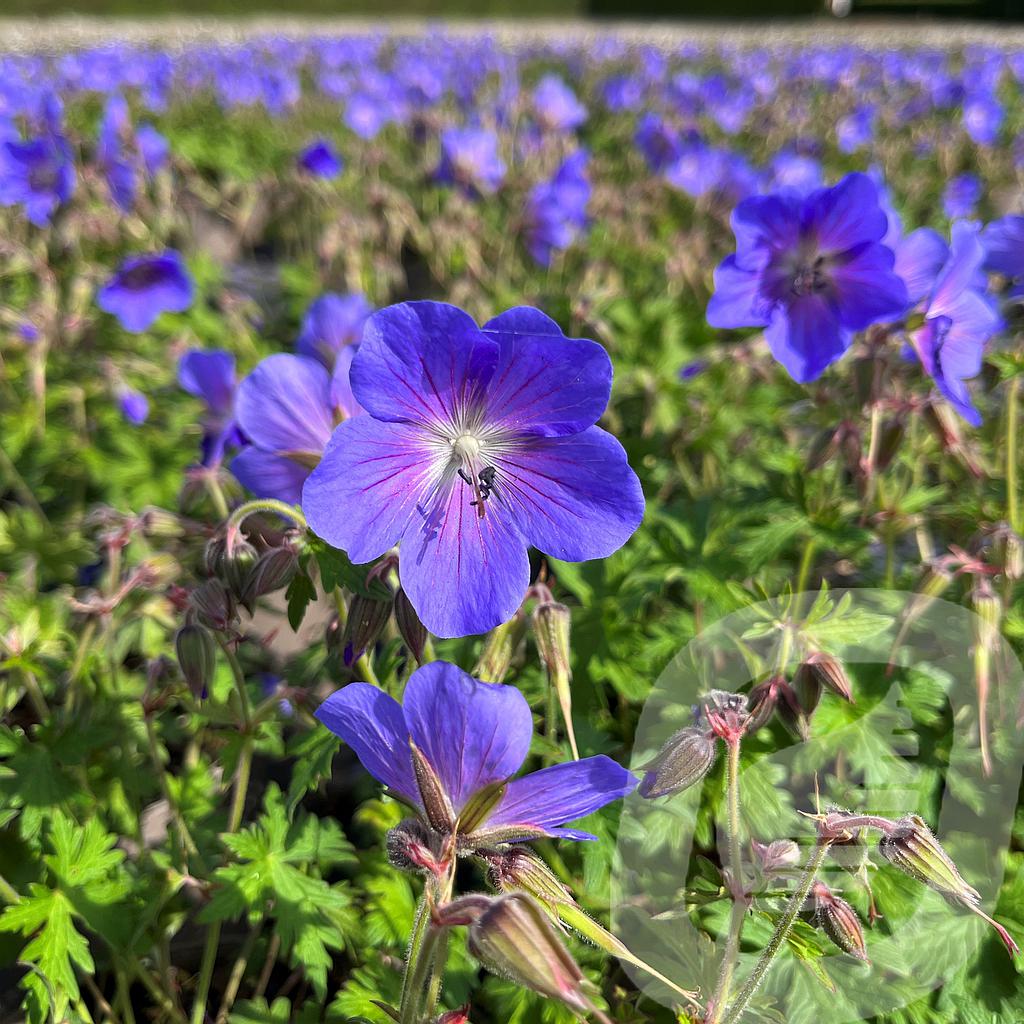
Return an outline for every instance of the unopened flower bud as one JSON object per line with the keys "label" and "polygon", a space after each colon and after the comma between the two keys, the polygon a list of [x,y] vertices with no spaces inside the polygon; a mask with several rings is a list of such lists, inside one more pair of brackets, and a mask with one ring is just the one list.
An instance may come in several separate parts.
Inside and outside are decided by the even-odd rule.
{"label": "unopened flower bud", "polygon": [[883,424],[880,431],[878,446],[875,459],[875,470],[880,472],[885,470],[892,462],[899,450],[905,435],[906,427],[905,421],[901,419],[890,419]]}
{"label": "unopened flower bud", "polygon": [[470,952],[490,971],[548,998],[558,999],[579,1013],[588,1013],[593,1007],[585,994],[583,973],[569,952],[555,926],[535,901],[524,893],[498,895],[469,928],[467,944]]}
{"label": "unopened flower bud", "polygon": [[483,681],[495,683],[499,683],[503,681],[510,667],[514,653],[525,633],[525,622],[519,614],[507,622],[493,629],[487,636],[473,675]]}
{"label": "unopened flower bud", "polygon": [[241,598],[241,602],[251,609],[254,602],[260,597],[278,590],[288,585],[298,568],[298,556],[292,547],[286,545],[266,551],[262,554],[249,572]]}
{"label": "unopened flower bud", "polygon": [[428,633],[404,590],[400,587],[395,595],[394,604],[394,616],[396,625],[400,635],[408,650],[419,664],[423,664],[423,657],[428,637]]}
{"label": "unopened flower bud", "polygon": [[985,578],[980,578],[971,592],[971,600],[976,616],[972,622],[976,645],[990,652],[997,649],[1003,612],[1002,602],[995,592],[990,581]]}
{"label": "unopened flower bud", "polygon": [[183,535],[184,529],[180,518],[167,510],[155,507],[147,507],[139,514],[139,524],[142,531],[146,536],[175,538]]}
{"label": "unopened flower bud", "polygon": [[351,601],[348,618],[343,638],[343,657],[346,665],[352,665],[369,649],[377,642],[387,624],[392,612],[393,602],[356,594]]}
{"label": "unopened flower bud", "polygon": [[834,943],[845,952],[866,963],[870,962],[867,955],[864,935],[860,920],[856,912],[850,904],[833,893],[824,883],[816,882],[812,889],[815,920],[817,924]]}
{"label": "unopened flower bud", "polygon": [[570,891],[557,877],[543,860],[529,847],[520,844],[510,846],[504,849],[480,851],[480,856],[486,861],[488,880],[492,887],[500,892],[524,891],[542,902],[550,905],[574,902]]}
{"label": "unopened flower bud", "polygon": [[910,815],[898,820],[890,833],[883,836],[878,845],[879,852],[895,867],[943,895],[947,900],[973,909],[980,904],[980,894],[963,879],[954,863],[938,842],[928,826],[920,816]]}
{"label": "unopened flower bud", "polygon": [[1008,579],[1015,582],[1021,579],[1024,574],[1024,537],[1012,530],[1008,530],[1004,539],[1003,571]]}
{"label": "unopened flower bud", "polygon": [[431,869],[436,862],[430,841],[430,834],[427,828],[419,819],[405,819],[387,833],[385,844],[388,862],[397,869],[410,872],[420,872]]}
{"label": "unopened flower bud", "polygon": [[255,565],[259,556],[254,546],[244,539],[238,538],[233,544],[226,547],[222,565],[221,577],[235,597],[239,598],[244,595],[248,577]]}
{"label": "unopened flower bud", "polygon": [[436,1024],[470,1024],[469,1012],[471,1008],[467,1005],[458,1009],[444,1013],[436,1018]]}
{"label": "unopened flower bud", "polygon": [[[825,651],[817,651],[810,654],[799,666],[794,681],[794,687],[802,707],[809,714],[814,709],[805,704],[801,694],[801,686],[813,692],[816,688],[819,697],[823,688],[827,689],[850,703],[854,703],[851,684],[848,675],[839,659]],[[818,703],[815,698],[814,707]]]}
{"label": "unopened flower bud", "polygon": [[214,675],[216,662],[216,643],[212,634],[206,627],[198,623],[189,623],[180,628],[175,638],[175,645],[177,657],[185,681],[193,695],[198,699],[206,696]]}
{"label": "unopened flower bud", "polygon": [[642,767],[645,773],[638,789],[640,796],[650,799],[679,793],[700,781],[708,774],[715,762],[718,752],[718,744],[714,735],[701,727],[692,726],[681,729],[671,736],[654,759]]}
{"label": "unopened flower bud", "polygon": [[235,607],[233,598],[225,586],[219,579],[212,578],[205,581],[191,592],[190,603],[201,623],[218,632],[224,632],[235,619]]}
{"label": "unopened flower bud", "polygon": [[775,676],[753,686],[747,698],[747,707],[748,711],[747,728],[748,733],[754,733],[768,723],[775,711],[779,700],[781,687],[789,687],[784,678],[780,676]]}
{"label": "unopened flower bud", "polygon": [[806,469],[812,472],[823,467],[834,459],[839,450],[842,428],[828,428],[817,435],[811,444],[806,461]]}
{"label": "unopened flower bud", "polygon": [[800,859],[800,852],[799,847],[793,840],[777,840],[765,845],[752,839],[752,848],[762,873],[767,876],[778,874],[796,866]]}
{"label": "unopened flower bud", "polygon": [[579,756],[572,720],[570,645],[571,614],[568,606],[554,601],[541,601],[533,613],[533,630],[539,654],[547,672],[550,685],[554,688],[559,701],[567,734],[574,758],[578,760]]}

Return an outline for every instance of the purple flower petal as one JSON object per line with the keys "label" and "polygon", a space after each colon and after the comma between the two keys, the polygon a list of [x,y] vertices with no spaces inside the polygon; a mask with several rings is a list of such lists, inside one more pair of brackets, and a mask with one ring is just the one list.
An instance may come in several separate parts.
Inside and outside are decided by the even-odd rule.
{"label": "purple flower petal", "polygon": [[543,829],[550,835],[574,838],[591,838],[589,834],[573,831],[568,835],[557,827],[586,816],[613,801],[629,795],[639,783],[634,775],[603,754],[578,761],[556,765],[514,780],[509,784],[502,800],[487,822],[487,827],[500,826],[529,825]]}
{"label": "purple flower petal", "polygon": [[380,782],[415,804],[419,804],[419,792],[413,771],[408,731],[401,707],[394,699],[375,686],[354,681],[326,699],[314,716],[351,747],[366,770]]}
{"label": "purple flower petal", "polygon": [[806,383],[819,377],[830,364],[840,358],[849,346],[852,336],[841,328],[835,316],[835,312],[827,297],[820,295],[806,295],[790,304],[789,309],[778,309],[764,335],[774,356],[797,382]]}
{"label": "purple flower petal", "polygon": [[527,542],[554,557],[574,561],[606,557],[622,546],[642,522],[645,505],[639,480],[628,464],[625,451],[615,438],[596,426],[575,435],[532,439],[525,448],[517,448],[496,459],[495,515],[509,515]]}
{"label": "purple flower petal", "polygon": [[235,359],[231,353],[218,350],[206,351],[194,349],[187,352],[178,363],[178,383],[183,390],[204,400],[213,413],[222,414],[230,412],[233,406],[235,390]]}
{"label": "purple flower petal", "polygon": [[339,351],[335,362],[330,384],[330,402],[335,414],[340,413],[347,419],[359,414],[362,410],[355,398],[351,387],[350,376],[351,365],[355,355],[355,349],[350,346]]}
{"label": "purple flower petal", "polygon": [[411,737],[437,773],[457,813],[471,795],[489,784],[509,778],[520,768],[529,751],[533,728],[532,715],[525,699],[516,688],[477,681],[453,665],[443,662],[433,662],[418,669],[408,681],[403,700],[404,715]]}
{"label": "purple flower petal", "polygon": [[454,306],[435,302],[412,302],[389,307],[370,316],[350,374],[353,392],[360,405],[375,418],[393,422],[406,421],[431,424],[456,422],[458,411],[477,401],[498,360],[498,344],[483,334],[472,319]]}
{"label": "purple flower petal", "polygon": [[882,320],[899,318],[907,307],[908,299],[906,286],[902,279],[893,272],[894,256],[891,250],[879,244],[869,244],[854,251],[850,258],[836,266],[832,274],[835,291],[834,298],[842,326],[849,330],[857,331]]}
{"label": "purple flower petal", "polygon": [[334,426],[331,414],[330,376],[320,363],[304,357],[281,353],[265,358],[239,385],[236,401],[236,418],[243,432],[257,447],[276,452],[310,452],[319,455],[330,437]]}
{"label": "purple flower petal", "polygon": [[747,267],[747,257],[754,255],[760,262],[763,258],[759,251],[766,247],[781,250],[794,248],[799,243],[800,217],[800,201],[798,197],[787,195],[753,196],[742,201],[735,209],[731,217],[731,225],[736,238],[738,265]]}
{"label": "purple flower petal", "polygon": [[541,433],[549,436],[576,433],[594,424],[605,411],[611,393],[612,371],[611,360],[602,346],[591,340],[565,337],[556,323],[537,310],[527,307],[512,308],[488,322],[482,330],[499,343],[499,360],[488,386],[487,404],[494,422],[518,430]]}
{"label": "purple flower petal", "polygon": [[364,563],[378,557],[398,542],[406,531],[418,502],[427,500],[434,477],[430,453],[419,430],[406,424],[382,422],[367,416],[358,416],[340,424],[333,433],[320,462],[307,481],[302,494],[302,505],[309,524],[315,533],[336,547],[344,549],[355,563]]}
{"label": "purple flower petal", "polygon": [[275,498],[290,504],[300,504],[303,485],[310,473],[309,467],[280,454],[262,450],[254,446],[248,446],[231,461],[231,471],[241,484],[256,496],[263,498]]}
{"label": "purple flower petal", "polygon": [[949,247],[937,232],[928,228],[921,228],[907,235],[899,244],[896,249],[895,271],[905,282],[910,303],[916,304],[930,292],[942,267],[949,255]]}
{"label": "purple flower petal", "polygon": [[807,199],[806,216],[814,224],[816,237],[823,251],[843,252],[865,242],[879,242],[885,235],[888,228],[888,219],[879,204],[878,190],[869,176],[860,172],[847,175],[833,187],[821,189]]}
{"label": "purple flower petal", "polygon": [[484,633],[508,620],[518,610],[530,581],[527,545],[508,515],[488,511],[482,519],[464,495],[465,485],[456,478],[442,486],[428,503],[417,504],[414,517],[402,539],[400,557],[400,580],[426,628],[437,636],[450,637]]}
{"label": "purple flower petal", "polygon": [[767,326],[769,320],[758,308],[764,305],[760,298],[761,271],[741,268],[737,263],[735,256],[728,256],[714,272],[715,291],[708,303],[706,318],[711,327],[732,328],[752,326]]}

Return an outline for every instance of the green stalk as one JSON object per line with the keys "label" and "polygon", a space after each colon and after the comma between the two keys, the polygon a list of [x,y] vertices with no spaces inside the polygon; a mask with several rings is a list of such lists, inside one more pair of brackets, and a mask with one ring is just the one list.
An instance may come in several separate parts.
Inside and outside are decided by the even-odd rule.
{"label": "green stalk", "polygon": [[737,964],[742,931],[747,911],[747,902],[742,890],[742,858],[739,833],[740,827],[739,773],[740,751],[739,739],[727,745],[726,778],[726,787],[728,822],[729,868],[732,884],[732,909],[728,936],[713,997],[711,1001],[707,1024],[718,1024],[727,1001],[730,988]]}
{"label": "green stalk", "polygon": [[1024,523],[1021,518],[1018,477],[1019,417],[1019,402],[1022,377],[1018,374],[1011,382],[1008,396],[1006,434],[1007,461],[1006,466],[1007,516],[1011,528],[1019,534],[1024,532]]}
{"label": "green stalk", "polygon": [[819,839],[797,887],[784,913],[753,970],[728,1010],[721,1024],[737,1024],[749,1002],[762,982],[792,927],[805,902],[832,841]]}
{"label": "green stalk", "polygon": [[229,534],[238,529],[248,516],[262,511],[273,512],[291,520],[304,530],[307,526],[305,518],[300,510],[282,501],[275,499],[259,499],[247,502],[240,506],[228,517],[225,511],[225,517],[227,521],[226,527]]}

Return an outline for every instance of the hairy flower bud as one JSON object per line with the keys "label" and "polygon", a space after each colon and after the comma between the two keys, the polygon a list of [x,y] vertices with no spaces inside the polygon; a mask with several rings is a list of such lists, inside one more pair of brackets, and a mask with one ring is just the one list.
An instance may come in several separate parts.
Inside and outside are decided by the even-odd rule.
{"label": "hairy flower bud", "polygon": [[554,601],[541,601],[533,613],[533,630],[539,654],[545,666],[550,684],[554,689],[559,701],[567,734],[574,758],[578,760],[579,756],[572,720],[570,649],[571,614],[568,606]]}
{"label": "hairy flower bud", "polygon": [[1003,612],[1003,603],[995,592],[990,581],[985,578],[980,578],[971,592],[971,600],[976,616],[972,622],[976,645],[990,652],[997,649]]}
{"label": "hairy flower bud", "polygon": [[395,595],[394,604],[394,617],[399,633],[409,652],[419,664],[423,664],[423,658],[428,637],[428,633],[404,590],[400,587]]}
{"label": "hairy flower bud", "polygon": [[175,638],[176,655],[185,681],[193,695],[198,699],[205,697],[214,675],[216,660],[216,643],[212,634],[206,627],[198,623],[189,623],[180,628]]}
{"label": "hairy flower bud", "polygon": [[656,756],[642,768],[646,772],[637,790],[641,796],[648,799],[679,793],[700,781],[708,774],[715,762],[718,752],[718,743],[713,734],[698,726],[691,726],[682,729],[671,736]]}
{"label": "hairy flower bud", "polygon": [[588,1013],[593,1006],[585,994],[583,973],[569,952],[555,926],[535,901],[524,893],[512,893],[497,896],[468,929],[468,950],[490,971],[548,998],[558,999],[579,1013]]}
{"label": "hairy flower bud", "polygon": [[516,615],[507,622],[495,628],[488,634],[473,674],[485,682],[499,683],[503,681],[510,667],[513,655],[525,632],[525,623],[520,615]]}
{"label": "hairy flower bud", "polygon": [[138,518],[140,528],[146,536],[175,538],[184,535],[184,529],[181,519],[176,515],[166,510],[151,506],[143,509]]}
{"label": "hairy flower bud", "polygon": [[534,851],[525,845],[517,844],[501,850],[483,850],[478,853],[487,865],[488,883],[499,892],[525,891],[542,902],[551,905],[575,902],[569,890]]}
{"label": "hairy flower bud", "polygon": [[909,815],[898,820],[890,833],[882,837],[878,845],[879,852],[895,867],[940,893],[950,902],[974,908],[980,904],[980,894],[964,880],[952,860],[943,849],[924,820],[919,815]]}
{"label": "hairy flower bud", "polygon": [[430,834],[426,826],[418,819],[411,818],[405,820],[387,832],[385,844],[388,862],[397,869],[410,872],[420,872],[431,869],[436,863],[430,840]]}
{"label": "hairy flower bud", "polygon": [[224,556],[221,563],[221,577],[236,598],[241,598],[244,594],[249,575],[253,569],[259,557],[255,547],[246,540],[239,538],[233,544],[226,547]]}
{"label": "hairy flower bud", "polygon": [[223,583],[218,579],[212,578],[205,581],[192,591],[189,601],[201,623],[218,632],[224,632],[234,621],[236,616],[234,600]]}
{"label": "hairy flower bud", "polygon": [[267,594],[278,590],[288,585],[298,568],[298,558],[294,549],[287,545],[266,551],[257,561],[248,574],[240,601],[251,609],[256,599]]}
{"label": "hairy flower bud", "polygon": [[891,419],[882,424],[875,460],[875,470],[879,472],[884,471],[892,462],[899,450],[906,432],[906,425],[904,419]]}
{"label": "hairy flower bud", "polygon": [[747,708],[748,712],[747,725],[748,734],[757,731],[768,723],[775,711],[780,698],[781,687],[789,688],[783,676],[775,676],[753,686],[747,698]]}
{"label": "hairy flower bud", "polygon": [[801,705],[808,714],[813,708],[807,708],[801,698],[801,685],[813,691],[815,686],[820,697],[822,688],[827,688],[848,702],[854,703],[851,684],[848,675],[839,659],[825,651],[817,651],[810,654],[799,666],[794,681],[794,685]]}
{"label": "hairy flower bud", "polygon": [[845,952],[866,963],[870,962],[867,955],[864,935],[860,920],[856,912],[850,904],[836,895],[823,882],[816,882],[812,889],[815,920],[817,924],[834,943]]}
{"label": "hairy flower bud", "polygon": [[761,872],[767,876],[776,875],[796,866],[800,859],[800,851],[797,843],[791,840],[777,840],[767,844],[763,844],[753,839],[751,844],[755,857],[759,864]]}
{"label": "hairy flower bud", "polygon": [[812,442],[809,449],[806,464],[807,471],[812,472],[823,467],[834,459],[839,450],[841,435],[843,428],[829,428],[818,434]]}
{"label": "hairy flower bud", "polygon": [[342,642],[345,665],[352,665],[369,649],[374,645],[381,635],[391,615],[394,602],[355,594],[349,608],[349,614]]}

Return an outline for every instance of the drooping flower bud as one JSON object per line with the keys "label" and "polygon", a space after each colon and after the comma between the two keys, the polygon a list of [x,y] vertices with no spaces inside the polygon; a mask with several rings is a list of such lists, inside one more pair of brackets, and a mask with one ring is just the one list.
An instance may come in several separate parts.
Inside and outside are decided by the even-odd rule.
{"label": "drooping flower bud", "polygon": [[[798,697],[800,698],[800,686],[804,685],[812,689],[816,686],[819,694],[824,687],[850,703],[854,703],[851,684],[848,675],[839,659],[825,651],[817,651],[810,654],[798,667],[794,683]],[[814,708],[803,708],[808,714]],[[804,683],[799,681],[804,676]]]}
{"label": "drooping flower bud", "polygon": [[497,896],[468,929],[468,950],[489,970],[545,997],[560,1000],[580,1014],[592,1011],[592,1004],[584,992],[585,977],[569,952],[555,926],[535,901],[524,893],[512,893]]}
{"label": "drooping flower bud", "polygon": [[394,604],[394,619],[400,635],[407,648],[417,663],[423,664],[423,657],[428,637],[428,633],[421,621],[404,590],[400,587],[395,595]]}
{"label": "drooping flower bud", "polygon": [[783,676],[774,676],[753,686],[748,695],[747,702],[748,717],[747,722],[747,733],[754,733],[768,723],[775,711],[780,698],[780,689],[788,686]]}
{"label": "drooping flower bud", "polygon": [[352,665],[369,649],[374,645],[381,635],[391,615],[393,605],[391,601],[368,597],[357,593],[352,599],[349,609],[349,615],[342,642],[344,662],[348,665]]}
{"label": "drooping flower bud", "polygon": [[298,556],[290,544],[268,550],[261,555],[248,574],[240,601],[251,610],[256,599],[285,587],[290,583],[298,568]]}
{"label": "drooping flower bud", "polygon": [[470,1024],[469,1014],[470,1010],[469,1004],[465,1006],[445,1013],[436,1018],[436,1024]]}
{"label": "drooping flower bud", "polygon": [[860,920],[855,910],[848,902],[837,896],[823,882],[816,882],[812,889],[815,920],[817,924],[834,943],[845,952],[866,963],[870,962],[866,952],[866,944]]}
{"label": "drooping flower bud", "polygon": [[234,544],[226,546],[224,556],[221,564],[222,568],[221,577],[235,597],[239,598],[244,594],[248,577],[259,557],[255,547],[247,541],[239,537],[235,540]]}
{"label": "drooping flower bud", "polygon": [[554,905],[574,902],[571,892],[557,877],[543,860],[531,848],[518,844],[499,850],[482,850],[477,852],[487,865],[487,878],[492,887],[500,892],[524,891],[545,904]]}
{"label": "drooping flower bud", "polygon": [[549,683],[554,689],[559,701],[567,734],[574,759],[579,760],[579,754],[572,721],[570,646],[571,613],[568,607],[558,602],[546,600],[538,604],[533,615],[533,630],[539,654],[547,672]]}
{"label": "drooping flower bud", "polygon": [[816,673],[806,667],[806,662],[797,667],[792,686],[801,710],[805,715],[809,716],[813,714],[820,700],[822,691],[822,684]]}
{"label": "drooping flower bud", "polygon": [[891,419],[882,424],[875,460],[875,469],[879,472],[884,471],[892,462],[899,450],[906,432],[906,422],[902,419]]}
{"label": "drooping flower bud", "polygon": [[831,462],[838,452],[843,428],[828,428],[817,435],[812,442],[809,449],[806,464],[807,471],[812,472]]}
{"label": "drooping flower bud", "polygon": [[212,578],[205,581],[192,591],[189,601],[201,623],[218,632],[225,632],[235,620],[236,616],[234,600],[223,583],[218,579]]}
{"label": "drooping flower bud", "polygon": [[178,662],[187,685],[195,698],[200,699],[206,696],[214,675],[216,660],[216,643],[212,634],[206,627],[198,623],[187,623],[176,633],[175,646]]}
{"label": "drooping flower bud", "polygon": [[895,867],[940,893],[950,902],[974,908],[980,904],[980,894],[964,880],[952,860],[941,846],[924,820],[919,815],[909,815],[898,820],[889,834],[883,835],[878,844],[879,852]]}
{"label": "drooping flower bud", "polygon": [[718,752],[718,744],[714,735],[701,727],[691,726],[679,730],[669,738],[656,756],[642,768],[646,772],[638,788],[639,794],[648,800],[681,792],[700,781],[708,774],[715,762]]}
{"label": "drooping flower bud", "polygon": [[184,527],[180,517],[166,510],[152,506],[143,509],[138,518],[139,525],[142,531],[146,536],[175,538],[184,535]]}

